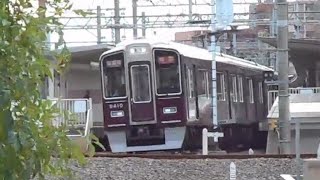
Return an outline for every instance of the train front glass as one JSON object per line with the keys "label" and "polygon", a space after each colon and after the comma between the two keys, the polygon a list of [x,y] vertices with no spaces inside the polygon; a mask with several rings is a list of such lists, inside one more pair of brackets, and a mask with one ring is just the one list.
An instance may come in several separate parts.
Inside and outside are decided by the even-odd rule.
{"label": "train front glass", "polygon": [[116,98],[125,97],[126,95],[126,87],[125,76],[124,61],[124,57],[123,53],[119,53],[106,57],[103,61],[104,75],[103,79],[104,83],[104,88],[105,98]]}
{"label": "train front glass", "polygon": [[181,92],[180,81],[180,71],[178,57],[177,53],[173,52],[174,51],[155,50],[156,70],[157,90],[157,94],[160,95],[164,95],[177,94]]}

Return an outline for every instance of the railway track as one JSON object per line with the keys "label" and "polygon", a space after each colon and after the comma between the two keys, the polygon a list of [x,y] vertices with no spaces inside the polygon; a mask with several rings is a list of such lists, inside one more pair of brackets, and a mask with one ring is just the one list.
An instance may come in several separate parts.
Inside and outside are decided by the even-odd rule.
{"label": "railway track", "polygon": [[[132,154],[126,153],[128,154],[105,152],[99,152],[94,155],[94,159],[96,157],[121,158],[131,158],[133,157],[138,158],[159,159],[243,159],[264,158],[270,158],[287,159],[291,159],[296,158],[296,154],[286,154],[288,155],[280,154],[255,154],[251,155],[247,154],[218,154],[210,155],[188,154],[174,153],[176,154],[164,153],[154,153],[136,154]],[[315,158],[318,156],[315,154],[302,154],[299,156],[303,159],[310,158]]]}

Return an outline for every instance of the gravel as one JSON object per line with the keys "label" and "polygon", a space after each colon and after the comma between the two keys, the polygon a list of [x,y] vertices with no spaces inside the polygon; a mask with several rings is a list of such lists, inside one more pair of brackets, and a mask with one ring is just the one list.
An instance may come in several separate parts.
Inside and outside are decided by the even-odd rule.
{"label": "gravel", "polygon": [[198,160],[192,159],[168,160],[133,158],[93,158],[88,161],[85,167],[71,166],[71,167],[76,173],[76,180],[147,180],[222,180],[229,179],[229,166],[232,161],[237,165],[237,180],[281,180],[280,174],[295,174],[296,169],[295,160],[293,159],[266,159],[262,158],[256,159],[234,160],[208,159]]}

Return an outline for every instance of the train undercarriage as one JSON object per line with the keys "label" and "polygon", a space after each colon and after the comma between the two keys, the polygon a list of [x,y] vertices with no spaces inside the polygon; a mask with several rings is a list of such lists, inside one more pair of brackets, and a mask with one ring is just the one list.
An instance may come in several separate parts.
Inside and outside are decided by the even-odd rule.
{"label": "train undercarriage", "polygon": [[[111,151],[116,153],[123,152],[142,152],[164,150],[194,151],[202,150],[202,130],[205,126],[195,126],[164,128],[158,129],[152,126],[138,126],[129,130],[111,131],[106,131],[104,137],[100,138],[100,142],[106,147],[107,151]],[[214,143],[212,138],[209,139],[209,149],[216,150],[222,150],[228,152],[234,152],[246,150],[250,148],[257,149],[265,149],[267,140],[267,131],[260,131],[257,123],[248,125],[231,124],[222,126],[217,130],[224,133],[224,137],[219,139],[219,144]],[[102,149],[96,146],[96,151],[102,151]]]}

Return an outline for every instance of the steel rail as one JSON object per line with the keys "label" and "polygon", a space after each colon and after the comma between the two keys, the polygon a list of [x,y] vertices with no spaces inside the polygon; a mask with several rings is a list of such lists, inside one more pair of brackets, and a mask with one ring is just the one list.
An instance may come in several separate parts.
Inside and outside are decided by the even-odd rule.
{"label": "steel rail", "polygon": [[[120,153],[102,152],[98,152],[92,157],[95,158],[101,157],[108,158],[137,158],[158,159],[248,159],[263,158],[267,158],[288,159],[293,159],[297,156],[294,154],[259,154],[253,155],[233,154],[211,155],[185,154],[173,154],[167,153],[147,154],[128,154]],[[308,158],[316,158],[316,154],[301,154],[301,158],[305,159]]]}

